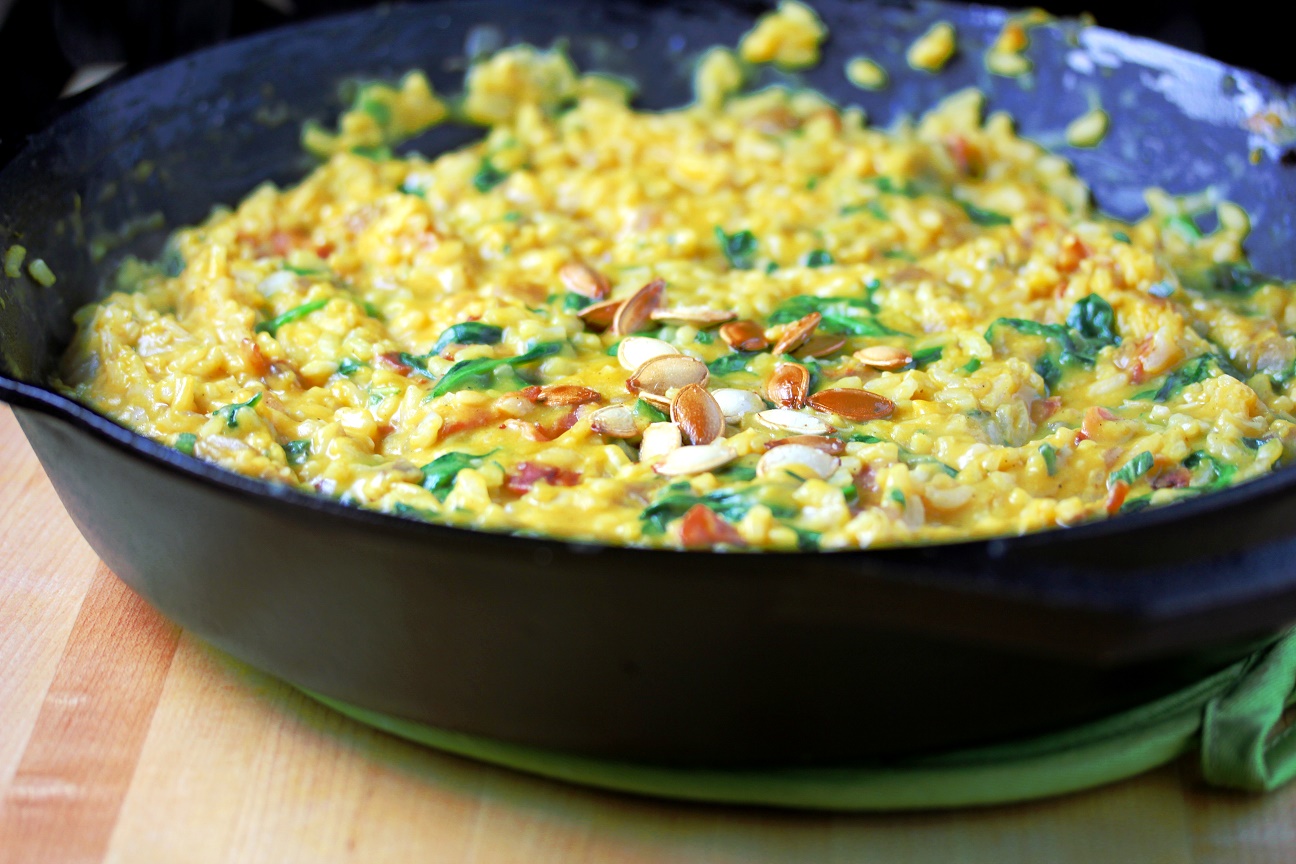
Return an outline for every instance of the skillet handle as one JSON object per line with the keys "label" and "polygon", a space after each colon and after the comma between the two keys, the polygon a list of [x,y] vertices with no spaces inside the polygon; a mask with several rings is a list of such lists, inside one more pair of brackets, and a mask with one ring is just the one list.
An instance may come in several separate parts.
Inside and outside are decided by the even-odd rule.
{"label": "skillet handle", "polygon": [[1273,790],[1296,778],[1296,725],[1280,729],[1285,709],[1296,700],[1296,630],[1289,633],[1262,654],[1255,655],[1232,687],[1209,702],[1205,709],[1201,734],[1201,761],[1204,779],[1211,785],[1260,792]]}

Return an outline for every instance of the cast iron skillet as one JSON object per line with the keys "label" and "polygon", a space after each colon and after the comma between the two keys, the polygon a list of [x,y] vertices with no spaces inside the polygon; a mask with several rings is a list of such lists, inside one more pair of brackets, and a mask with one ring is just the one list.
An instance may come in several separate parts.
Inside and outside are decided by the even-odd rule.
{"label": "cast iron skillet", "polygon": [[[851,764],[1005,739],[1073,724],[1157,696],[1234,659],[1296,617],[1296,469],[1181,505],[1035,536],[920,548],[828,554],[712,554],[622,549],[474,532],[382,516],[230,474],[127,432],[42,387],[69,338],[71,312],[98,295],[122,254],[157,254],[167,226],[200,220],[214,202],[234,203],[263,179],[292,182],[310,167],[296,144],[301,120],[336,114],[338,81],[424,68],[442,91],[456,89],[467,40],[548,43],[565,36],[579,64],[628,74],[642,84],[641,104],[662,108],[688,100],[688,59],[710,44],[733,44],[757,10],[718,4],[646,7],[632,2],[550,4],[489,0],[379,9],[293,27],[199,53],[111,88],[37,134],[0,174],[0,250],[17,240],[50,263],[60,279],[48,290],[24,278],[0,281],[0,386],[79,529],[117,574],[164,613],[218,647],[278,676],[329,696],[439,727],[589,755],[675,765],[744,766]],[[1000,11],[935,3],[878,6],[819,0],[833,37],[809,83],[885,122],[976,82],[1030,134],[1049,143],[1096,98],[1113,114],[1113,131],[1095,151],[1069,152],[1107,210],[1130,218],[1142,211],[1139,189],[1152,184],[1187,193],[1210,185],[1250,210],[1258,227],[1250,246],[1257,267],[1291,278],[1296,177],[1277,160],[1280,140],[1246,130],[1247,116],[1287,96],[1271,81],[1163,46],[1070,22],[1033,31],[1035,72],[1027,83],[987,75],[979,60],[1004,18]],[[939,76],[911,72],[900,59],[908,42],[939,17],[956,22],[962,54]],[[843,61],[859,51],[884,61],[894,80],[887,91],[863,94],[844,83]],[[88,241],[131,225],[105,256]]]}

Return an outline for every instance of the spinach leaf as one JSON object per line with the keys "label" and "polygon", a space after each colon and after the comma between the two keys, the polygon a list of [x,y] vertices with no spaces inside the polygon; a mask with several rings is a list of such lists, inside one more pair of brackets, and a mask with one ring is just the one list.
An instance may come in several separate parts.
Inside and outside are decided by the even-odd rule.
{"label": "spinach leaf", "polygon": [[1112,237],[1119,242],[1126,244],[1131,244],[1132,241],[1129,235],[1123,231],[1116,230],[1112,232]]}
{"label": "spinach leaf", "polygon": [[589,298],[583,295],[572,292],[567,292],[563,298],[562,307],[564,311],[573,312],[578,312],[590,305],[593,301]]}
{"label": "spinach leaf", "polygon": [[1132,397],[1138,399],[1151,397],[1154,401],[1164,402],[1176,395],[1187,386],[1204,381],[1212,377],[1212,368],[1218,366],[1218,358],[1211,354],[1202,354],[1186,362],[1168,376],[1160,388],[1154,391],[1145,391]]}
{"label": "spinach leaf", "polygon": [[765,492],[764,487],[757,485],[738,490],[722,489],[700,496],[687,492],[672,491],[668,488],[667,493],[643,511],[640,516],[646,533],[663,533],[670,522],[681,517],[693,506],[700,503],[711,509],[719,516],[729,522],[739,522],[751,509],[759,504],[768,507],[776,518],[785,519],[795,515],[796,509],[787,505],[775,502]]}
{"label": "spinach leaf", "polygon": [[1190,216],[1182,215],[1176,215],[1167,218],[1164,224],[1166,228],[1174,231],[1188,241],[1194,241],[1202,238],[1202,232]]}
{"label": "spinach leaf", "polygon": [[1261,287],[1271,284],[1283,284],[1281,279],[1256,271],[1248,264],[1232,262],[1224,262],[1215,264],[1184,277],[1184,285],[1200,293],[1215,293],[1246,297],[1252,295]]}
{"label": "spinach leaf", "polygon": [[1120,344],[1120,340],[1114,329],[1115,323],[1114,311],[1108,302],[1096,294],[1091,294],[1076,303],[1069,312],[1067,318],[1067,325],[1085,339],[1103,346]]}
{"label": "spinach leaf", "polygon": [[821,533],[795,527],[796,526],[788,526],[796,533],[798,550],[805,552],[818,551],[820,548]]}
{"label": "spinach leaf", "polygon": [[806,268],[818,268],[834,264],[835,260],[831,253],[822,249],[816,249],[809,253],[805,258],[803,263]]}
{"label": "spinach leaf", "polygon": [[371,116],[380,127],[385,127],[390,123],[392,116],[390,106],[372,96],[373,88],[366,87],[360,90],[353,104],[353,109],[358,110]]}
{"label": "spinach leaf", "polygon": [[912,364],[914,368],[921,369],[930,364],[940,359],[943,353],[943,346],[933,346],[914,352],[912,356]]}
{"label": "spinach leaf", "polygon": [[213,415],[222,417],[225,420],[227,427],[232,429],[238,427],[238,412],[243,409],[254,409],[257,404],[261,401],[263,393],[257,393],[250,399],[243,403],[236,403],[218,408],[213,411]]}
{"label": "spinach leaf", "polygon": [[752,269],[755,263],[758,241],[751,231],[745,230],[732,234],[728,234],[719,226],[715,226],[714,230],[722,251],[732,268],[745,270]]}
{"label": "spinach leaf", "polygon": [[866,212],[881,221],[890,221],[889,216],[880,202],[876,201],[869,201],[864,203],[846,206],[840,209],[840,215],[846,216],[855,214],[861,212]]}
{"label": "spinach leaf", "polygon": [[357,145],[350,148],[351,153],[376,161],[384,161],[391,160],[394,156],[392,149],[388,146],[384,144],[375,146],[363,145]]}
{"label": "spinach leaf", "polygon": [[489,387],[497,369],[512,368],[534,362],[557,353],[562,349],[563,343],[559,342],[539,343],[524,354],[502,359],[484,358],[461,361],[453,365],[440,380],[430,394],[434,398],[462,389],[479,389]]}
{"label": "spinach leaf", "polygon": [[436,514],[429,510],[412,506],[403,502],[396,502],[392,508],[392,513],[402,517],[427,521],[434,519]]}
{"label": "spinach leaf", "polygon": [[444,501],[452,489],[455,478],[459,472],[466,468],[475,468],[480,466],[482,461],[494,451],[479,455],[455,451],[441,455],[420,468],[423,476],[422,486],[436,496],[439,500]]}
{"label": "spinach leaf", "polygon": [[922,194],[922,190],[912,181],[907,179],[899,182],[884,176],[876,178],[873,182],[876,188],[882,193],[898,195],[909,198],[915,198]]}
{"label": "spinach leaf", "polygon": [[1045,463],[1048,476],[1055,476],[1057,465],[1057,448],[1047,442],[1039,446],[1039,451]]}
{"label": "spinach leaf", "polygon": [[351,357],[343,358],[339,363],[337,371],[345,376],[349,376],[360,369],[365,365],[356,359]]}
{"label": "spinach leaf", "polygon": [[1051,393],[1055,390],[1062,377],[1062,369],[1051,354],[1045,353],[1038,358],[1033,367],[1036,372],[1044,382],[1047,391]]}
{"label": "spinach leaf", "polygon": [[1011,218],[1003,214],[979,207],[969,202],[956,199],[956,203],[963,209],[971,221],[978,225],[990,227],[1011,224]]}
{"label": "spinach leaf", "polygon": [[638,399],[634,404],[634,411],[640,416],[652,422],[664,422],[670,419],[668,414],[642,399]]}
{"label": "spinach leaf", "polygon": [[978,357],[973,357],[965,364],[961,368],[965,373],[970,374],[976,372],[982,366],[982,362]]}
{"label": "spinach leaf", "polygon": [[299,439],[286,442],[283,447],[289,464],[294,466],[302,464],[311,455],[311,441],[308,439]]}
{"label": "spinach leaf", "polygon": [[1124,482],[1131,486],[1140,478],[1150,471],[1154,463],[1154,456],[1148,451],[1142,451],[1122,467],[1109,475],[1107,486],[1112,487],[1118,482]]}
{"label": "spinach leaf", "polygon": [[779,304],[769,318],[771,324],[789,323],[813,312],[820,312],[822,319],[818,328],[822,332],[854,336],[877,337],[909,334],[889,328],[871,315],[860,315],[859,310],[876,313],[877,307],[871,296],[877,289],[870,289],[868,298],[846,297],[821,297],[797,295]]}
{"label": "spinach leaf", "polygon": [[747,362],[758,352],[750,352],[736,351],[729,354],[723,355],[707,364],[710,374],[717,376],[722,376],[746,370]]}
{"label": "spinach leaf", "polygon": [[314,312],[324,308],[329,302],[328,298],[322,298],[299,305],[267,321],[259,323],[254,327],[255,332],[264,332],[276,337],[278,328],[301,319]]}
{"label": "spinach leaf", "polygon": [[197,436],[192,433],[185,432],[179,434],[176,439],[175,448],[184,454],[192,456],[197,442]]}
{"label": "spinach leaf", "polygon": [[920,465],[931,465],[951,477],[957,477],[959,473],[957,469],[942,462],[934,457],[918,454],[888,439],[867,433],[855,433],[848,439],[853,442],[873,444],[878,443],[890,443],[897,447],[899,461],[910,467],[916,467]]}
{"label": "spinach leaf", "polygon": [[1119,344],[1120,340],[1114,329],[1114,314],[1109,304],[1099,296],[1091,294],[1076,303],[1069,312],[1066,325],[1042,323],[1027,319],[1011,318],[999,318],[988,327],[985,333],[986,340],[993,342],[995,330],[1003,326],[1023,334],[1040,337],[1049,341],[1052,347],[1035,362],[1035,369],[1051,391],[1061,379],[1063,365],[1093,366],[1102,347]]}
{"label": "spinach leaf", "polygon": [[441,333],[437,341],[429,352],[429,356],[439,354],[452,344],[469,345],[473,344],[496,345],[502,340],[503,330],[499,327],[472,321],[468,321],[453,325]]}
{"label": "spinach leaf", "polygon": [[1183,462],[1184,466],[1194,471],[1194,482],[1191,488],[1198,489],[1203,492],[1214,491],[1225,488],[1230,485],[1233,477],[1237,471],[1237,467],[1219,460],[1204,451],[1198,450],[1190,454]]}
{"label": "spinach leaf", "polygon": [[474,176],[472,182],[473,186],[478,192],[487,193],[504,181],[508,176],[509,172],[498,169],[492,162],[489,156],[482,159],[478,170]]}

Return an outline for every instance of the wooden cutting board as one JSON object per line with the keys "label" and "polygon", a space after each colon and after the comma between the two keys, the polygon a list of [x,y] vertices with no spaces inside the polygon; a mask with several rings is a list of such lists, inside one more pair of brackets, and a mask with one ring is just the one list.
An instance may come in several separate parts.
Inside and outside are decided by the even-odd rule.
{"label": "wooden cutting board", "polygon": [[195,864],[210,862],[401,862],[562,862],[797,862],[1058,862],[1285,864],[1296,861],[1296,786],[1264,798],[1201,789],[1190,760],[1095,792],[1038,803],[966,812],[861,816],[805,814],[675,804],[601,793],[534,778],[426,750],[355,724],[191,638],[156,614],[100,564],[70,522],[7,408],[0,406],[0,861]]}

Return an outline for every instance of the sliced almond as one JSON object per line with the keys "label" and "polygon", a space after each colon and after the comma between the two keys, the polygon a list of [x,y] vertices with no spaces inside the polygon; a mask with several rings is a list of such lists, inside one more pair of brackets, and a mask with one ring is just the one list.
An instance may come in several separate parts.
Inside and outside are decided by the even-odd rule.
{"label": "sliced almond", "polygon": [[676,355],[680,353],[676,347],[665,341],[650,337],[630,336],[621,341],[617,348],[617,359],[621,366],[628,371],[635,372],[648,361],[659,356]]}
{"label": "sliced almond", "polygon": [[633,410],[626,405],[612,405],[597,410],[590,417],[591,429],[598,434],[613,438],[628,439],[638,437],[640,433]]}
{"label": "sliced almond", "polygon": [[767,406],[766,401],[753,391],[731,388],[720,388],[711,392],[720,408],[727,423],[739,423],[745,415],[764,410]]}
{"label": "sliced almond", "polygon": [[602,300],[606,298],[610,290],[610,281],[600,273],[582,262],[571,261],[561,267],[558,273],[559,278],[569,291],[595,300]]}
{"label": "sliced almond", "polygon": [[724,324],[719,331],[721,337],[729,347],[736,351],[762,351],[769,347],[769,340],[765,337],[763,328],[755,322],[748,320],[738,320]]}
{"label": "sliced almond", "polygon": [[764,424],[772,428],[788,430],[796,434],[809,435],[826,435],[834,431],[834,427],[817,417],[790,409],[782,408],[777,408],[757,413],[756,417]]}
{"label": "sliced almond", "polygon": [[813,435],[799,435],[768,441],[764,446],[768,450],[778,447],[793,445],[812,447],[834,456],[839,456],[845,452],[845,442],[837,438]]}
{"label": "sliced almond", "polygon": [[650,316],[653,321],[664,321],[692,325],[699,328],[705,328],[732,321],[737,317],[737,313],[733,311],[721,310],[698,306],[688,306],[654,310]]}
{"label": "sliced almond", "polygon": [[807,367],[794,363],[779,363],[767,383],[766,392],[770,399],[780,406],[787,408],[799,408],[805,405],[809,389],[811,376]]}
{"label": "sliced almond", "polygon": [[799,359],[826,357],[836,353],[846,345],[846,338],[842,336],[823,334],[817,334],[808,339],[805,343],[794,355]]}
{"label": "sliced almond", "polygon": [[709,370],[704,362],[685,355],[675,354],[655,357],[644,363],[626,382],[627,389],[644,397],[653,396],[660,398],[667,397],[668,391],[680,389],[691,384],[705,385],[709,377]]}
{"label": "sliced almond", "polygon": [[683,515],[679,528],[681,544],[688,549],[707,549],[722,545],[739,546],[745,543],[735,527],[726,521],[704,504],[696,504]]}
{"label": "sliced almond", "polygon": [[619,337],[629,336],[642,329],[650,321],[651,313],[661,304],[666,284],[663,279],[655,279],[644,286],[624,302],[617,311],[612,323],[612,332]]}
{"label": "sliced almond", "polygon": [[578,385],[553,385],[542,389],[539,395],[539,400],[545,404],[565,406],[587,404],[602,401],[602,395],[597,391],[590,388]]}
{"label": "sliced almond", "polygon": [[894,413],[895,405],[891,400],[864,389],[831,389],[821,391],[809,397],[808,403],[814,409],[839,416],[856,422],[860,422],[887,417]]}
{"label": "sliced almond", "polygon": [[792,470],[795,474],[799,468],[805,468],[821,479],[826,479],[834,473],[840,464],[840,459],[817,448],[798,444],[790,444],[769,450],[762,456],[756,467],[757,475],[761,477],[772,476],[784,470]]}
{"label": "sliced almond", "polygon": [[888,346],[871,346],[855,351],[853,357],[866,365],[880,369],[893,370],[905,367],[912,361],[912,354],[905,349]]}
{"label": "sliced almond", "polygon": [[612,326],[616,315],[625,301],[618,299],[613,299],[592,304],[577,312],[577,316],[583,321],[588,328],[596,330],[605,330]]}
{"label": "sliced almond", "polygon": [[804,344],[812,335],[822,319],[821,312],[812,312],[789,325],[785,330],[773,349],[775,356],[790,353]]}
{"label": "sliced almond", "polygon": [[722,410],[713,396],[704,388],[697,384],[690,384],[679,390],[672,401],[670,412],[672,421],[679,426],[684,438],[692,445],[709,444],[722,436],[725,430],[725,420]]}
{"label": "sliced almond", "polygon": [[668,476],[689,475],[703,473],[715,470],[737,458],[736,450],[723,443],[712,443],[703,445],[683,446],[669,452],[664,460],[654,466],[657,473]]}
{"label": "sliced almond", "polygon": [[664,458],[669,454],[680,448],[682,444],[682,436],[679,427],[672,423],[666,422],[652,423],[643,431],[638,460],[642,463],[650,463]]}

